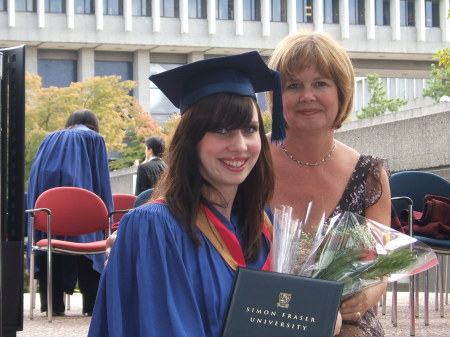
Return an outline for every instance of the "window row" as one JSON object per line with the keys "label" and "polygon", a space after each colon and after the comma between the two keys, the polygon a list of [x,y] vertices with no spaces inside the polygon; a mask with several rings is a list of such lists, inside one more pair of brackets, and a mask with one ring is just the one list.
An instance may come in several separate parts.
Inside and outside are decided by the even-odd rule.
{"label": "window row", "polygon": [[[61,87],[68,87],[73,82],[77,81],[77,60],[51,59],[38,59],[38,74],[42,79],[42,85],[45,89],[52,86]],[[121,76],[122,81],[129,80],[133,80],[132,66],[132,62],[114,61],[95,61],[95,76],[103,76],[116,75]]]}
{"label": "window row", "polygon": [[[43,87],[48,87],[52,86],[61,87],[67,87],[73,82],[77,82],[77,60],[47,59],[38,59],[38,73],[41,77]],[[407,100],[413,100],[422,96],[422,92],[426,85],[426,79],[386,78],[380,78],[387,92],[388,98],[403,98]],[[154,84],[151,80],[149,83],[150,97],[150,110],[154,119],[161,124],[165,123],[170,115],[179,111]],[[95,76],[120,75],[122,80],[133,80],[132,62],[120,61],[95,61]],[[355,89],[354,110],[351,117],[356,119],[356,114],[360,112],[362,107],[366,106],[370,98],[366,78],[355,78]],[[151,74],[155,74],[181,66],[183,64],[173,63],[150,63],[149,70]],[[262,110],[268,109],[264,93],[258,93],[257,98],[258,102]]]}
{"label": "window row", "polygon": [[[390,99],[399,98],[405,99],[409,101],[413,101],[423,97],[423,90],[428,87],[427,79],[419,78],[380,78],[380,80],[383,84],[383,86],[386,91],[386,98]],[[355,84],[355,90],[354,109],[351,117],[353,120],[357,118],[356,115],[361,113],[363,107],[367,106],[371,98],[367,85],[367,77],[361,77],[356,79]]]}
{"label": "window row", "polygon": [[[365,25],[365,0],[347,0],[349,5],[349,24]],[[390,25],[391,17],[390,0],[375,0],[375,25]],[[415,26],[415,0],[400,0],[400,20],[402,26]],[[313,23],[313,0],[296,0],[297,11],[296,15],[298,23]],[[425,22],[427,27],[439,27],[439,0],[425,0]],[[261,0],[243,0],[244,21],[261,21]],[[324,13],[324,23],[339,24],[339,0],[324,0],[323,7]],[[234,20],[234,0],[216,0],[216,19]],[[271,0],[271,20],[277,22],[287,22],[287,0]],[[188,0],[189,18],[206,19],[207,0]],[[160,16],[165,17],[179,17],[179,0],[162,0]],[[151,0],[132,0],[132,16],[151,16]],[[104,15],[123,15],[123,0],[103,0]],[[75,14],[94,14],[94,0],[74,0]],[[46,12],[57,13],[66,13],[66,0],[44,0]],[[36,0],[15,0],[16,11],[29,12],[36,12]],[[7,11],[7,0],[0,0],[0,11]]]}

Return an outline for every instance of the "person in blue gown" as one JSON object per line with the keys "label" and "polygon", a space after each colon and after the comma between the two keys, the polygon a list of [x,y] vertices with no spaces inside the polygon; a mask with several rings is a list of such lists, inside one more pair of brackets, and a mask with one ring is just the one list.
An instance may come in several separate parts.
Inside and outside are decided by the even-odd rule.
{"label": "person in blue gown", "polygon": [[[113,205],[106,147],[104,140],[99,133],[98,119],[91,110],[79,110],[71,113],[66,123],[65,128],[48,134],[41,143],[33,162],[30,172],[27,197],[27,204],[32,208],[40,194],[51,188],[63,186],[70,186],[84,188],[97,194],[105,203],[109,211],[113,209]],[[54,254],[53,311],[55,315],[64,315],[65,308],[63,297],[64,292],[72,294],[78,279],[80,291],[83,295],[83,313],[91,314],[95,300],[100,274],[102,272],[105,258],[103,254],[77,257],[58,254]],[[45,254],[36,253],[35,270],[40,290],[41,312],[47,311],[46,263]],[[73,237],[66,237],[63,239],[78,242],[88,242],[101,240],[105,237],[103,232],[89,234]],[[45,233],[35,230],[35,237],[36,241],[46,237]],[[28,237],[31,237],[31,228],[29,223],[28,228]],[[76,200],[69,200],[66,202],[76,202]],[[27,251],[29,259],[29,246]]]}
{"label": "person in blue gown", "polygon": [[[93,337],[123,336],[188,337],[218,337],[221,329],[235,273],[237,266],[259,269],[270,269],[270,222],[265,215],[264,210],[273,193],[274,182],[271,159],[260,111],[255,98],[255,92],[274,90],[278,96],[279,75],[268,68],[257,51],[233,56],[208,59],[189,64],[149,77],[181,112],[182,116],[170,144],[166,159],[168,167],[157,184],[150,202],[126,214],[120,222],[117,237],[102,275],[88,336]],[[272,142],[283,139],[283,127],[275,125]],[[282,114],[282,107],[274,108],[273,115]],[[274,115],[274,124],[280,123]]]}

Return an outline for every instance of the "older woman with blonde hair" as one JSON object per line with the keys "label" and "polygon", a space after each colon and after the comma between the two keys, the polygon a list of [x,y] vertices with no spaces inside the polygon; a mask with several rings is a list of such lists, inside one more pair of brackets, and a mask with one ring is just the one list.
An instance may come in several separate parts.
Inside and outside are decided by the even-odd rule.
{"label": "older woman with blonde hair", "polygon": [[[354,95],[354,73],[351,61],[345,50],[329,36],[321,33],[299,33],[285,38],[276,48],[269,61],[269,67],[280,72],[282,81],[282,95],[287,138],[280,144],[271,144],[275,175],[275,190],[271,205],[272,209],[282,205],[289,205],[293,207],[295,215],[300,218],[304,215],[309,201],[313,202],[312,222],[319,221],[323,213],[326,220],[343,211],[351,211],[386,225],[390,224],[390,194],[387,170],[383,159],[359,153],[354,149],[334,139],[335,132],[348,117],[352,110]],[[342,302],[340,312],[344,322],[339,336],[360,336],[383,337],[384,332],[372,308],[380,299],[386,288],[385,283],[367,289]],[[269,93],[268,98],[270,104],[272,98]]]}

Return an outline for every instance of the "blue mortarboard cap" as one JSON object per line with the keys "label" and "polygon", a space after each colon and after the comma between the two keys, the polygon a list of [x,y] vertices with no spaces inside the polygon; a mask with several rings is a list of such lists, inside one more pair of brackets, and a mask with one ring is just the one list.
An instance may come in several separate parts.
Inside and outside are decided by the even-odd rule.
{"label": "blue mortarboard cap", "polygon": [[257,51],[235,55],[208,59],[190,63],[149,77],[155,84],[180,111],[181,115],[196,102],[208,96],[219,93],[232,93],[256,98],[255,92],[273,91],[272,123],[272,142],[280,142],[286,137],[285,130],[281,91],[281,82],[279,73],[268,68],[266,64]]}

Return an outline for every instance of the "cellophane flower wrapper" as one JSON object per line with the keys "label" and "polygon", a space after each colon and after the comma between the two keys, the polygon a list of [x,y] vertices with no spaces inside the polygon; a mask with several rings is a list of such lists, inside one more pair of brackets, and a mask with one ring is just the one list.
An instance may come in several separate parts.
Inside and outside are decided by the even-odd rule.
{"label": "cellophane flower wrapper", "polygon": [[[274,215],[274,233],[272,257],[272,267],[274,271],[321,279],[343,282],[344,286],[342,298],[345,299],[371,286],[384,282],[393,282],[405,277],[410,276],[435,266],[438,262],[436,255],[431,248],[414,238],[371,220],[350,212],[342,212],[325,223],[323,220],[315,226],[308,225],[308,211],[304,220],[292,220],[292,207],[286,206],[275,209]],[[315,232],[311,232],[311,228],[315,228]]]}

